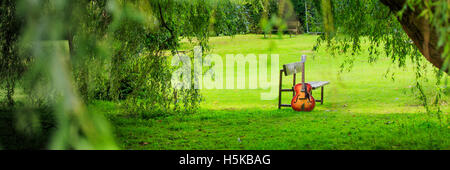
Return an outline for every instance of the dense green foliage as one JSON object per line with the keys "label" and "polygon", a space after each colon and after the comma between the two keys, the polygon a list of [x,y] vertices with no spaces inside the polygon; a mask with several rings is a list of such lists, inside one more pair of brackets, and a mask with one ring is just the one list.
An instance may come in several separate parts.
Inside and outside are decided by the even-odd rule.
{"label": "dense green foliage", "polygon": [[13,0],[6,0],[1,2],[0,3],[0,51],[0,86],[7,90],[6,99],[7,105],[12,106],[14,103],[12,96],[14,95],[14,90],[17,82],[25,71],[26,60],[20,57],[17,43],[21,29],[21,21],[15,13],[16,7],[16,2]]}
{"label": "dense green foliage", "polygon": [[[182,39],[187,39],[193,44],[202,46],[204,50],[208,51],[208,38],[212,32],[222,35],[231,35],[249,32],[245,10],[241,2],[208,0],[198,1],[175,0],[131,1],[112,0],[108,1],[74,1],[70,0],[58,1],[22,1],[4,1],[1,6],[2,48],[1,56],[2,68],[0,78],[7,92],[6,96],[8,105],[12,106],[13,102],[14,89],[18,87],[27,96],[20,105],[13,108],[13,112],[25,113],[24,107],[32,110],[44,108],[56,116],[56,133],[50,143],[50,148],[115,148],[106,124],[100,115],[84,110],[84,104],[96,100],[111,100],[123,104],[122,110],[132,115],[147,118],[176,113],[193,113],[198,109],[201,98],[199,91],[193,88],[176,90],[171,87],[170,80],[172,71],[177,68],[170,65],[169,56],[179,53],[179,44]],[[31,112],[26,114],[17,114],[18,119],[39,125],[39,116]],[[23,82],[20,86],[15,86],[18,80]],[[81,132],[70,135],[73,130]]]}
{"label": "dense green foliage", "polygon": [[323,23],[322,19],[320,1],[314,0],[293,0],[292,2],[295,12],[296,15],[302,25],[303,31],[303,32],[307,33],[308,32],[319,33],[324,31],[323,28]]}

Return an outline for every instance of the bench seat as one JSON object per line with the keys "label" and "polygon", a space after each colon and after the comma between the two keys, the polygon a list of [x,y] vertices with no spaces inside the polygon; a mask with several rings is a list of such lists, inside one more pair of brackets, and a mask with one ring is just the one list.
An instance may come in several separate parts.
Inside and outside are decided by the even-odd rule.
{"label": "bench seat", "polygon": [[329,84],[329,82],[327,81],[313,81],[309,82],[306,82],[312,86],[312,89],[315,89],[323,86]]}

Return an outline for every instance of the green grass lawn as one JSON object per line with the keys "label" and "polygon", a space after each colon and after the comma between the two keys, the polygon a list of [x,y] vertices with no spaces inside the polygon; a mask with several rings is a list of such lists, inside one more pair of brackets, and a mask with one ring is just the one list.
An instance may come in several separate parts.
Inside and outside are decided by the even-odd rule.
{"label": "green grass lawn", "polygon": [[[110,102],[98,101],[89,106],[90,110],[105,113],[112,123],[119,145],[124,149],[450,149],[450,126],[448,116],[449,108],[447,104],[448,94],[442,103],[443,113],[440,120],[435,116],[428,116],[413,90],[415,76],[412,64],[408,62],[406,68],[398,68],[387,57],[379,57],[377,62],[369,64],[367,52],[357,56],[351,71],[338,74],[340,66],[345,57],[340,55],[332,56],[322,49],[315,55],[311,50],[315,43],[317,36],[307,35],[299,35],[293,38],[286,36],[282,38],[263,39],[261,35],[241,35],[233,37],[215,37],[210,39],[211,51],[225,58],[225,54],[280,54],[280,65],[299,61],[302,54],[309,55],[306,64],[306,81],[331,81],[325,88],[325,104],[316,106],[313,112],[295,112],[290,108],[277,109],[277,100],[260,100],[260,94],[270,90],[256,89],[230,90],[202,90],[203,100],[199,113],[188,115],[178,115],[155,119],[140,119],[121,111],[120,106]],[[285,77],[283,87],[288,88],[292,86],[292,77]],[[289,103],[293,95],[285,93],[283,103]],[[431,66],[426,66],[429,71],[430,83],[434,81]],[[315,91],[316,98],[320,96],[320,91]],[[192,48],[185,44],[183,48]],[[425,88],[432,87],[425,83]],[[389,76],[385,76],[389,68]],[[395,73],[393,81],[391,74]]]}

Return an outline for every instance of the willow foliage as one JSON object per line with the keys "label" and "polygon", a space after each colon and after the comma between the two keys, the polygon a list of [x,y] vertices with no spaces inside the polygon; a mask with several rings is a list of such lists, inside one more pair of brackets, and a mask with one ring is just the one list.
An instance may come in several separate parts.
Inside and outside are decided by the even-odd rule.
{"label": "willow foliage", "polygon": [[[362,50],[367,50],[361,48],[361,43],[370,43],[368,50],[369,54],[368,62],[374,62],[383,54],[389,58],[400,67],[405,67],[408,59],[414,64],[416,80],[414,88],[428,113],[437,113],[438,117],[442,112],[439,106],[446,101],[442,101],[444,95],[447,87],[448,73],[442,72],[447,69],[450,61],[449,53],[450,47],[450,40],[448,36],[450,32],[449,17],[450,12],[448,0],[437,0],[433,1],[423,0],[406,0],[399,12],[393,11],[379,0],[344,0],[340,1],[326,0],[322,0],[322,9],[327,18],[332,18],[333,22],[325,22],[326,32],[319,39],[317,48],[320,44],[325,44],[331,53],[337,53],[346,54],[347,58],[341,66],[341,70],[350,69],[355,59]],[[442,68],[434,68],[433,72],[436,74],[436,81],[433,86],[428,89],[424,86],[425,82],[429,81],[426,71],[427,64],[424,56],[420,53],[418,48],[408,36],[403,29],[403,27],[399,21],[404,17],[411,17],[403,15],[406,9],[420,12],[418,18],[423,17],[430,23],[423,23],[424,27],[429,24],[428,30],[434,29],[437,30],[438,41],[436,49],[443,48],[443,51],[440,57],[444,60]],[[331,8],[323,9],[324,4],[331,4]],[[423,34],[419,32],[415,34]]]}
{"label": "willow foliage", "polygon": [[[113,100],[121,106],[122,112],[147,118],[176,113],[194,113],[198,109],[201,96],[198,90],[193,88],[176,90],[170,84],[172,71],[177,68],[171,66],[169,62],[170,56],[180,53],[180,42],[185,39],[193,45],[202,46],[206,53],[208,49],[208,39],[212,32],[225,35],[230,35],[248,32],[247,21],[242,4],[237,1],[202,0],[195,1],[183,0],[151,0],[147,1],[103,0],[78,1],[73,0],[22,0],[18,1],[2,1],[0,8],[1,29],[0,54],[1,62],[0,79],[7,90],[7,100],[12,106],[15,87],[22,89],[26,97],[22,103],[14,108],[19,120],[26,121],[21,125],[36,124],[38,117],[29,110],[45,108],[55,116],[56,128],[48,147],[55,149],[117,149],[116,145],[108,124],[103,116],[87,109],[85,105],[96,100]],[[192,52],[187,51],[188,56],[194,57]],[[20,86],[15,85],[17,81],[22,82]]]}
{"label": "willow foliage", "polygon": [[16,6],[16,2],[13,0],[6,0],[1,2],[0,3],[0,43],[0,85],[4,87],[7,91],[6,98],[7,96],[6,104],[10,106],[14,105],[13,95],[15,90],[14,89],[18,81],[24,72],[26,68],[25,66],[27,61],[23,58],[19,56],[19,51],[17,43],[20,34],[21,28],[21,21],[19,17],[15,14]]}

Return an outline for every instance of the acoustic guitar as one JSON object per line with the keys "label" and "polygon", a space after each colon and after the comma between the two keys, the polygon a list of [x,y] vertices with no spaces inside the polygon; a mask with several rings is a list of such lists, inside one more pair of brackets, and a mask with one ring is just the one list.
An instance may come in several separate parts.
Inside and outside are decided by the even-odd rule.
{"label": "acoustic guitar", "polygon": [[306,55],[303,55],[302,58],[302,83],[296,84],[294,87],[295,95],[292,100],[291,102],[291,106],[294,110],[299,111],[311,111],[314,109],[315,105],[315,100],[311,94],[312,88],[311,84],[305,83],[305,67]]}

